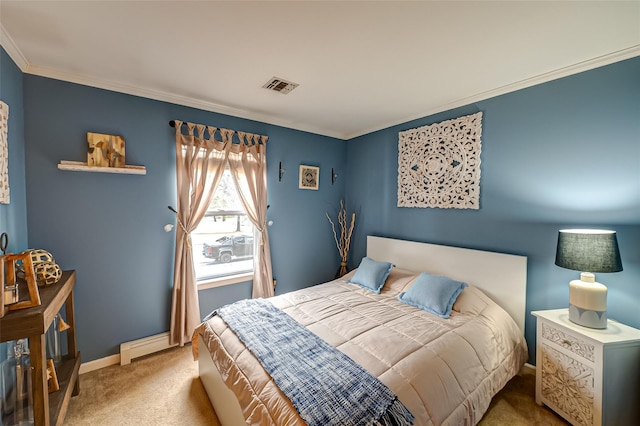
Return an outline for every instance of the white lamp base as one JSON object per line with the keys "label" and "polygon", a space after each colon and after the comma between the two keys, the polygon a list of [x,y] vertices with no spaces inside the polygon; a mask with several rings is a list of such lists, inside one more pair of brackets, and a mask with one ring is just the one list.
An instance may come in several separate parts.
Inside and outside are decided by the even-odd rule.
{"label": "white lamp base", "polygon": [[569,309],[569,317],[570,321],[582,326],[597,329],[607,329],[607,318],[606,311],[598,311],[583,309],[570,304]]}
{"label": "white lamp base", "polygon": [[598,329],[607,329],[606,303],[607,293],[607,287],[600,283],[596,282],[594,274],[582,272],[579,280],[574,280],[570,282],[569,307],[569,319],[573,322],[582,326]]}

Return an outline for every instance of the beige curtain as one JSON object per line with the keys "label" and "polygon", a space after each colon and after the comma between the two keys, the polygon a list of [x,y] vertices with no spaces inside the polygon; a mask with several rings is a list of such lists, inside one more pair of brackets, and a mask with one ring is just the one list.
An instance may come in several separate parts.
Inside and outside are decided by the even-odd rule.
{"label": "beige curtain", "polygon": [[228,161],[232,177],[244,208],[248,217],[256,229],[259,238],[254,240],[254,271],[252,297],[269,297],[274,295],[270,249],[267,228],[267,189],[266,166],[266,145],[267,137],[243,132],[238,132],[240,143],[233,145],[228,157]]}
{"label": "beige curtain", "polygon": [[[181,134],[182,121],[175,120],[176,136],[177,208],[176,246],[170,332],[170,343],[182,345],[191,341],[193,331],[200,322],[199,304],[191,244],[191,233],[197,226],[207,210],[211,197],[223,174],[231,146],[232,131],[221,129],[222,141],[216,141],[214,137],[218,128],[187,123],[188,135]],[[197,129],[197,136],[194,135],[194,128]],[[209,136],[205,139],[205,129]]]}

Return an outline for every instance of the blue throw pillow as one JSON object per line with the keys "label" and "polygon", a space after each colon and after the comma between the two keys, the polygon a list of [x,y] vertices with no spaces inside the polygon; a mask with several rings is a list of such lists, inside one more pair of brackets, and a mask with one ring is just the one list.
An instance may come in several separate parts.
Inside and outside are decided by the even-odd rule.
{"label": "blue throw pillow", "polygon": [[355,274],[349,281],[350,282],[361,286],[376,293],[380,293],[381,290],[390,272],[394,265],[388,262],[384,262],[376,261],[368,257],[364,257],[361,262]]}
{"label": "blue throw pillow", "polygon": [[401,293],[397,298],[402,302],[421,309],[439,316],[443,318],[449,318],[454,303],[461,291],[469,285],[467,283],[456,281],[444,276],[436,276],[423,272],[417,278],[408,291]]}

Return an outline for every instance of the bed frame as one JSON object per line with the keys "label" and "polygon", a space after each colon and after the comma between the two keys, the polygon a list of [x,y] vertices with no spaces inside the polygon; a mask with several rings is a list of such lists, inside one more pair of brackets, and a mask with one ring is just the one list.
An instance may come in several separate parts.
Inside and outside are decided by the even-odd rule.
{"label": "bed frame", "polygon": [[436,275],[443,275],[459,281],[466,282],[481,289],[495,302],[507,311],[524,333],[526,291],[527,257],[521,256],[409,241],[371,236],[367,236],[367,256],[377,260],[391,262],[398,268],[419,272],[424,271]]}
{"label": "bed frame", "polygon": [[[512,316],[518,326],[524,331],[527,264],[527,257],[491,252],[372,236],[367,236],[367,256],[377,260],[392,262],[399,268],[418,272],[423,271],[439,275],[444,275],[457,280],[466,282],[481,289]],[[234,394],[225,385],[206,348],[199,348],[199,375],[222,426],[233,426],[245,423],[240,405]]]}

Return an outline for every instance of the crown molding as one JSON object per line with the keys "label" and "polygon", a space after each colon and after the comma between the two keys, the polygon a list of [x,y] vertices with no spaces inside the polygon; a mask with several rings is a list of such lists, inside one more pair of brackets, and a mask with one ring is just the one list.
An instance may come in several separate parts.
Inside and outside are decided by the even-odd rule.
{"label": "crown molding", "polygon": [[345,135],[344,139],[348,140],[394,126],[456,108],[516,91],[561,78],[587,71],[621,61],[635,57],[640,56],[640,44],[628,48],[562,68],[490,90],[468,97],[457,100],[394,122],[388,122],[383,125],[363,130],[359,132]]}
{"label": "crown molding", "polygon": [[11,58],[24,73],[46,77],[83,85],[185,106],[265,123],[344,140],[355,138],[387,128],[449,110],[554,80],[590,70],[635,57],[640,56],[640,44],[631,47],[542,74],[510,84],[451,102],[414,115],[349,134],[302,124],[271,115],[243,109],[235,108],[215,103],[142,87],[123,84],[109,80],[101,79],[30,64],[2,25],[0,23],[0,43],[5,49]]}
{"label": "crown molding", "polygon": [[28,61],[17,46],[2,24],[0,24],[0,43],[7,53],[20,69],[23,73],[25,70],[28,66]]}
{"label": "crown molding", "polygon": [[30,74],[112,91],[180,105],[232,116],[261,122],[321,135],[342,139],[344,135],[337,132],[305,125],[270,115],[243,109],[231,107],[215,103],[152,89],[124,84],[109,80],[96,78],[51,68],[32,65],[28,65],[24,72]]}

